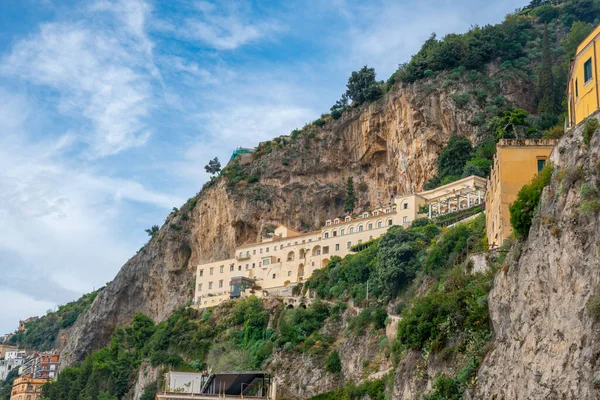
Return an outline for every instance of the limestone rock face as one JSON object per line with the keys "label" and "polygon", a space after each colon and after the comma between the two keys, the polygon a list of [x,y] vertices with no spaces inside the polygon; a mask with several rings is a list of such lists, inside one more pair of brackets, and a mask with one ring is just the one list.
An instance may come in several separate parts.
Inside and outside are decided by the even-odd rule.
{"label": "limestone rock face", "polygon": [[490,313],[496,340],[478,372],[478,383],[473,393],[475,399],[595,399],[599,397],[600,367],[597,362],[600,346],[600,326],[589,312],[590,299],[599,293],[600,275],[599,241],[600,221],[597,213],[581,212],[581,187],[584,182],[598,185],[600,178],[599,158],[600,148],[600,136],[596,134],[589,149],[582,143],[581,126],[562,139],[552,155],[556,167],[551,185],[544,189],[538,215],[534,220],[528,239],[509,254],[506,272],[499,272],[489,297]]}
{"label": "limestone rock face", "polygon": [[[258,182],[229,185],[227,177],[222,176],[192,199],[176,213],[172,213],[156,236],[124,265],[116,277],[96,299],[92,306],[67,333],[68,339],[62,353],[61,361],[63,366],[83,359],[89,351],[105,345],[117,326],[129,323],[137,312],[145,313],[157,321],[163,320],[174,310],[192,300],[195,267],[198,263],[231,257],[236,246],[258,240],[264,225],[282,223],[302,230],[319,228],[328,217],[343,215],[346,178],[353,176],[359,201],[358,210],[388,203],[394,194],[418,191],[435,174],[438,154],[453,133],[476,140],[476,129],[470,122],[479,109],[476,103],[464,108],[458,108],[450,97],[450,90],[442,90],[438,83],[426,81],[392,90],[376,103],[346,113],[338,120],[293,139],[286,136],[284,146],[244,160],[239,166],[247,175],[258,177]],[[468,85],[463,83],[459,90],[468,91]]]}

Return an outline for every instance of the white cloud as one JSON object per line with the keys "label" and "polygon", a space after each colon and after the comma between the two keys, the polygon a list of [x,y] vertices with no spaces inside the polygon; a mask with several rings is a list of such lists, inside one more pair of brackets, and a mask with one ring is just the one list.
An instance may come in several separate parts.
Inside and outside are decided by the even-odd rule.
{"label": "white cloud", "polygon": [[6,304],[0,303],[2,306],[2,311],[0,314],[0,326],[5,329],[0,333],[7,333],[16,331],[18,327],[18,321],[34,315],[39,316],[44,315],[46,311],[54,308],[55,304],[47,301],[39,301],[32,298],[19,292],[0,288],[0,299],[6,299]]}
{"label": "white cloud", "polygon": [[[118,153],[126,149],[143,145],[151,134],[145,119],[154,106],[152,76],[158,74],[151,61],[151,45],[142,31],[144,10],[142,6],[135,8],[128,2],[128,8],[114,10],[124,18],[134,37],[128,36],[118,29],[100,28],[96,29],[88,22],[67,22],[42,24],[37,34],[17,42],[9,55],[2,59],[0,73],[10,77],[16,77],[37,85],[49,87],[58,95],[57,108],[61,113],[73,119],[73,125],[77,126],[76,132],[80,139],[89,145],[88,156],[101,157]],[[107,7],[106,1],[98,5]]]}
{"label": "white cloud", "polygon": [[239,4],[222,2],[217,5],[209,2],[201,1],[195,3],[195,7],[198,13],[194,15],[177,22],[169,21],[163,21],[156,24],[157,28],[171,32],[183,39],[201,42],[213,49],[222,50],[230,50],[271,37],[271,35],[283,29],[281,25],[274,21],[264,20],[255,21],[251,10],[242,8]]}

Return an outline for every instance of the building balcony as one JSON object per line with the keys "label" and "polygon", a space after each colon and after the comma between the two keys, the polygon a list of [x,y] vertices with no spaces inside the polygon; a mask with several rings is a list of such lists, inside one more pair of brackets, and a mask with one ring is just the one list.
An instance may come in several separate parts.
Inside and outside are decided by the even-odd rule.
{"label": "building balcony", "polygon": [[236,256],[236,260],[238,260],[238,261],[250,259],[250,254],[239,254]]}

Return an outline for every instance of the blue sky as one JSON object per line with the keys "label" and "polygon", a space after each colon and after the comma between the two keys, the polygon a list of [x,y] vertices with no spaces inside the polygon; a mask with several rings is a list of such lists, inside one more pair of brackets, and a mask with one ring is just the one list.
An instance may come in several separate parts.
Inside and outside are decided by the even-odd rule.
{"label": "blue sky", "polygon": [[522,0],[503,0],[484,5],[478,0],[450,1],[413,0],[401,1],[304,0],[298,1],[92,0],[0,0],[0,231],[0,333],[14,330],[20,318],[41,314],[111,280],[124,262],[148,240],[143,229],[162,222],[169,211],[196,193],[207,178],[203,167],[212,156],[226,161],[237,146],[254,146],[259,142],[288,132],[317,118],[338,99],[351,72],[366,64],[375,67],[379,79],[387,79],[400,63],[408,60],[433,31],[440,36],[450,32],[464,32],[472,25],[500,22],[507,13],[526,3]]}

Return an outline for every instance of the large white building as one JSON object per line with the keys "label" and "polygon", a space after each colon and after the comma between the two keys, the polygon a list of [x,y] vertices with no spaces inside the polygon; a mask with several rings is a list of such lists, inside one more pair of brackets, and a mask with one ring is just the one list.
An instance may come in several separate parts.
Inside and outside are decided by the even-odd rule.
{"label": "large white building", "polygon": [[261,242],[249,244],[236,248],[233,258],[197,265],[195,292],[193,304],[198,308],[215,306],[226,300],[238,298],[250,294],[259,296],[268,295],[283,296],[291,294],[291,288],[311,276],[315,270],[325,267],[333,256],[343,257],[350,253],[353,246],[378,238],[394,225],[408,227],[416,218],[428,216],[432,217],[454,212],[481,204],[484,197],[486,180],[482,178],[472,176],[432,190],[398,197],[388,206],[369,212],[364,212],[357,217],[347,216],[327,221],[322,229],[306,233],[301,233],[288,227],[280,226],[275,230],[272,237],[264,238]]}

